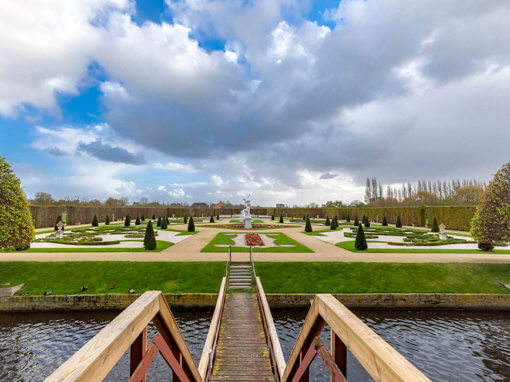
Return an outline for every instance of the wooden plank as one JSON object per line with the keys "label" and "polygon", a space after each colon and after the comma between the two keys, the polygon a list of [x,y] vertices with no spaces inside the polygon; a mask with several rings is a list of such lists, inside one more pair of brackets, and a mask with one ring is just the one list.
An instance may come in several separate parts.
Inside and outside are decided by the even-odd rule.
{"label": "wooden plank", "polygon": [[45,380],[46,382],[67,381],[102,381],[117,362],[145,328],[158,311],[162,295],[161,291],[148,291],[141,296],[72,356]]}
{"label": "wooden plank", "polygon": [[235,380],[239,381],[258,380],[274,380],[273,372],[260,312],[256,294],[230,294],[226,296],[220,330],[211,380]]}
{"label": "wooden plank", "polygon": [[224,304],[225,299],[226,283],[226,277],[223,277],[216,305],[211,322],[207,337],[204,346],[198,369],[201,377],[205,378],[212,353],[211,352],[213,346],[220,320],[222,311]]}
{"label": "wooden plank", "polygon": [[261,301],[262,305],[262,309],[265,317],[268,328],[269,335],[277,368],[280,378],[282,378],[286,367],[285,359],[283,353],[277,332],[274,323],[268,302],[261,282],[259,277],[256,277],[257,288]]}
{"label": "wooden plank", "polygon": [[[132,376],[140,363],[143,359],[146,352],[147,344],[147,326],[133,343],[131,346],[130,355],[130,375]],[[145,374],[140,381],[145,382]]]}
{"label": "wooden plank", "polygon": [[314,299],[318,301],[319,313],[329,325],[332,331],[334,331],[375,381],[400,381],[404,382],[413,381],[431,381],[429,379],[373,331],[356,316],[330,294],[320,294]]}
{"label": "wooden plank", "polygon": [[[170,347],[171,349],[175,342],[175,344],[181,353],[183,361],[183,369],[192,377],[189,379],[202,382],[202,378],[200,375],[187,345],[181,333],[177,323],[173,315],[163,294],[159,294],[159,311],[156,317],[154,317],[153,321],[158,330]],[[167,337],[171,335],[171,340]]]}

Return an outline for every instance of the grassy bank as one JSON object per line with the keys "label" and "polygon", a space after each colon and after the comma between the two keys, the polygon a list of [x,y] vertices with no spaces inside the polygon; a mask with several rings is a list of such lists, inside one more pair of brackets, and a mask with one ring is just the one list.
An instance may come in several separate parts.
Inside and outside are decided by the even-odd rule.
{"label": "grassy bank", "polygon": [[484,252],[480,250],[476,249],[458,249],[426,248],[414,247],[416,248],[370,248],[370,241],[368,241],[368,250],[362,251],[357,250],[354,246],[355,241],[338,242],[336,246],[346,249],[352,252],[371,253],[455,253],[464,254],[468,253],[485,254],[489,253],[492,254],[510,254],[510,250],[496,250],[489,252]]}
{"label": "grassy bank", "polygon": [[[5,262],[0,265],[0,285],[9,282],[12,286],[24,283],[25,287],[16,294],[30,293],[32,295],[42,295],[46,290],[51,290],[53,294],[127,294],[130,288],[135,289],[137,293],[149,290],[161,290],[166,293],[217,293],[225,270],[225,263],[221,262],[89,262]],[[81,292],[81,286],[87,286],[89,291]],[[108,290],[109,285],[115,285],[115,289]]]}
{"label": "grassy bank", "polygon": [[261,262],[256,265],[257,274],[261,279],[266,293],[486,293],[509,294],[510,290],[503,287],[500,282],[510,283],[510,264],[488,264],[442,263],[412,264],[379,263],[295,262]]}

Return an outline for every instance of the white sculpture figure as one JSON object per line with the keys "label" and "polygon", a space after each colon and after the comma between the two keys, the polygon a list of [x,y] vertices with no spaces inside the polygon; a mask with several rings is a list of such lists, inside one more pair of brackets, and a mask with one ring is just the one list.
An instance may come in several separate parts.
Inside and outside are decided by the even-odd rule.
{"label": "white sculpture figure", "polygon": [[440,228],[439,239],[442,240],[447,240],[447,235],[445,231],[446,226],[442,223],[441,223],[439,227]]}
{"label": "white sculpture figure", "polygon": [[245,226],[245,228],[252,228],[252,222],[251,224],[252,218],[250,213],[251,203],[249,199],[250,195],[247,195],[249,196],[245,199],[244,197],[243,200],[245,204],[245,208],[241,211],[241,214],[244,220]]}

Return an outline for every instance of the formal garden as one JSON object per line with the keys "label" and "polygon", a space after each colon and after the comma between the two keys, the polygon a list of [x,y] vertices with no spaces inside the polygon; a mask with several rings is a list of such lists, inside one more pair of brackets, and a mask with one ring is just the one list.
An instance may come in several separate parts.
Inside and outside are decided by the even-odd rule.
{"label": "formal garden", "polygon": [[297,241],[282,233],[238,233],[220,232],[200,251],[205,252],[228,252],[229,248],[234,252],[249,252],[251,247],[253,252],[264,252],[309,253],[313,252],[312,250]]}

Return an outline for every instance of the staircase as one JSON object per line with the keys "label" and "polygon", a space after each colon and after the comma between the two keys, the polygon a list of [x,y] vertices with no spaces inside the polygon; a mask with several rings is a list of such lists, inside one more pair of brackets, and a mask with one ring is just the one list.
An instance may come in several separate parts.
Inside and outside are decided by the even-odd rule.
{"label": "staircase", "polygon": [[234,263],[230,263],[228,282],[228,289],[246,289],[252,287],[252,268],[250,263],[241,263],[238,262]]}

